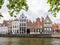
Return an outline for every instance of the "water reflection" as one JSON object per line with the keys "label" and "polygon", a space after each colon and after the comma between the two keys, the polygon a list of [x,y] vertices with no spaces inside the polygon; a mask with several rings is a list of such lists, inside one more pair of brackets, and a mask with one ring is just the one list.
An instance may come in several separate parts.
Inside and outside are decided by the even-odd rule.
{"label": "water reflection", "polygon": [[50,38],[10,38],[4,37],[0,37],[0,45],[60,45],[60,39]]}
{"label": "water reflection", "polygon": [[55,45],[60,45],[60,39],[56,38],[55,37],[52,41],[52,44]]}

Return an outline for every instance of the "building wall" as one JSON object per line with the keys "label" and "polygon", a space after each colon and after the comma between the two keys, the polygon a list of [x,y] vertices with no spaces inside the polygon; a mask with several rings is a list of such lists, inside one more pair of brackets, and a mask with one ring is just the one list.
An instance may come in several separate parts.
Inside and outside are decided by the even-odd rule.
{"label": "building wall", "polygon": [[27,24],[26,22],[27,26],[27,31],[29,28],[29,34],[32,34],[34,31],[33,26],[33,22],[32,24],[31,20],[27,20]]}
{"label": "building wall", "polygon": [[26,25],[27,21],[27,17],[22,13],[22,16],[21,14],[19,19],[20,23],[20,34],[27,34],[27,23]]}
{"label": "building wall", "polygon": [[12,21],[14,20],[4,20],[3,22],[3,26],[4,25],[8,27],[8,33],[11,33],[12,31]]}
{"label": "building wall", "polygon": [[60,29],[60,24],[58,24],[54,23],[53,26],[53,30],[54,32],[58,32]]}
{"label": "building wall", "polygon": [[48,16],[47,16],[44,21],[44,34],[51,34],[53,32],[52,27],[52,22]]}
{"label": "building wall", "polygon": [[35,21],[33,26],[34,28],[34,34],[41,34],[42,32],[43,25],[42,24],[42,19],[40,19],[39,17],[35,19],[37,20]]}
{"label": "building wall", "polygon": [[13,21],[12,24],[12,34],[20,34],[20,31],[19,26],[20,26],[19,23],[21,22],[17,21]]}
{"label": "building wall", "polygon": [[6,26],[1,26],[0,29],[0,34],[8,34],[8,27]]}
{"label": "building wall", "polygon": [[[52,31],[52,22],[48,16],[44,19],[45,18],[39,19],[41,18],[37,18],[35,22],[28,21],[27,23],[27,17],[23,14],[19,16],[21,17],[17,20],[9,21],[4,22],[5,26],[9,27],[8,28],[8,32],[10,32],[12,29],[12,34],[27,34],[28,31],[26,30],[29,29],[30,31],[29,35],[30,34],[41,34],[42,32],[48,34],[48,33],[52,33],[53,29]],[[2,28],[1,30],[3,30]],[[0,26],[0,28],[1,28],[1,27]],[[6,29],[7,31],[7,28]]]}

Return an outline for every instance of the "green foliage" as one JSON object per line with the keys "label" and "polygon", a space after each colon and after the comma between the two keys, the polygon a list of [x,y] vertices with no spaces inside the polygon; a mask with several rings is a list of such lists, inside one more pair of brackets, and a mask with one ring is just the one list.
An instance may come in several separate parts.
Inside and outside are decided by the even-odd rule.
{"label": "green foliage", "polygon": [[[9,2],[7,5],[8,10],[9,9],[10,16],[13,16],[13,13],[16,12],[18,14],[21,10],[22,9],[27,11],[28,10],[28,6],[26,2],[26,0],[8,0]],[[55,18],[58,11],[59,13],[60,9],[60,0],[47,0],[47,3],[51,4],[50,5],[49,13],[50,11],[52,13]],[[4,5],[4,0],[0,0],[0,8],[1,10],[3,3]]]}
{"label": "green foliage", "polygon": [[56,16],[56,15],[60,10],[60,0],[49,0],[46,2],[50,4],[50,9],[48,11],[52,13],[55,18]]}
{"label": "green foliage", "polygon": [[4,0],[0,0],[0,9],[1,9],[4,2]]}
{"label": "green foliage", "polygon": [[28,6],[26,2],[26,0],[8,0],[9,2],[9,4],[7,4],[8,10],[9,8],[10,16],[13,16],[13,13],[16,12],[18,14],[21,10],[22,9],[27,11],[28,10]]}
{"label": "green foliage", "polygon": [[[9,11],[10,16],[13,16],[13,13],[16,12],[18,14],[21,10],[22,9],[27,11],[28,10],[28,6],[26,2],[26,0],[8,0],[9,4],[8,2],[7,7],[9,9],[8,13]],[[0,10],[2,6],[4,4],[4,0],[0,0]]]}
{"label": "green foliage", "polygon": [[13,12],[9,11],[10,16],[12,17],[13,16]]}
{"label": "green foliage", "polygon": [[4,17],[3,16],[0,12],[0,17]]}

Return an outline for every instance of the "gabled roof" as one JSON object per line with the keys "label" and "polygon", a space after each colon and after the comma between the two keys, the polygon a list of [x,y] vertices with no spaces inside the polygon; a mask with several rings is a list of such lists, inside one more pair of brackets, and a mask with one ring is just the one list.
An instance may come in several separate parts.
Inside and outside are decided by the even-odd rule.
{"label": "gabled roof", "polygon": [[19,21],[19,19],[14,19],[14,21]]}
{"label": "gabled roof", "polygon": [[33,24],[30,19],[28,22],[27,20],[27,26],[33,26]]}
{"label": "gabled roof", "polygon": [[38,19],[37,17],[36,22],[34,22],[34,28],[40,28],[42,26],[42,22],[41,22],[39,17]]}
{"label": "gabled roof", "polygon": [[24,15],[24,14],[23,12],[20,16],[20,18],[26,18],[28,17]]}
{"label": "gabled roof", "polygon": [[7,26],[11,24],[13,20],[5,20],[4,19],[3,24],[5,24],[5,26]]}
{"label": "gabled roof", "polygon": [[44,21],[44,23],[52,23],[51,18],[50,20],[49,16],[47,16]]}

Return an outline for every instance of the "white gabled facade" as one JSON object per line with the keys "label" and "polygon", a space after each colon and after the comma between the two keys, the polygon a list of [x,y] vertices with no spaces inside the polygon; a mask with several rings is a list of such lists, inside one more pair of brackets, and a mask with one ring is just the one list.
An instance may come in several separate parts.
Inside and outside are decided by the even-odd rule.
{"label": "white gabled facade", "polygon": [[26,25],[27,21],[27,18],[22,12],[22,16],[21,14],[19,19],[20,21],[20,34],[27,34],[27,23]]}
{"label": "white gabled facade", "polygon": [[0,26],[0,34],[8,34],[8,27],[6,26]]}
{"label": "white gabled facade", "polygon": [[19,23],[21,23],[17,20],[18,21],[12,21],[12,34],[20,34]]}
{"label": "white gabled facade", "polygon": [[47,16],[44,21],[44,33],[47,34],[52,34],[53,30],[52,32],[52,22],[48,16]]}
{"label": "white gabled facade", "polygon": [[27,24],[26,26],[27,21],[27,17],[22,13],[23,14],[19,16],[21,17],[17,20],[12,21],[12,34],[27,34]]}

